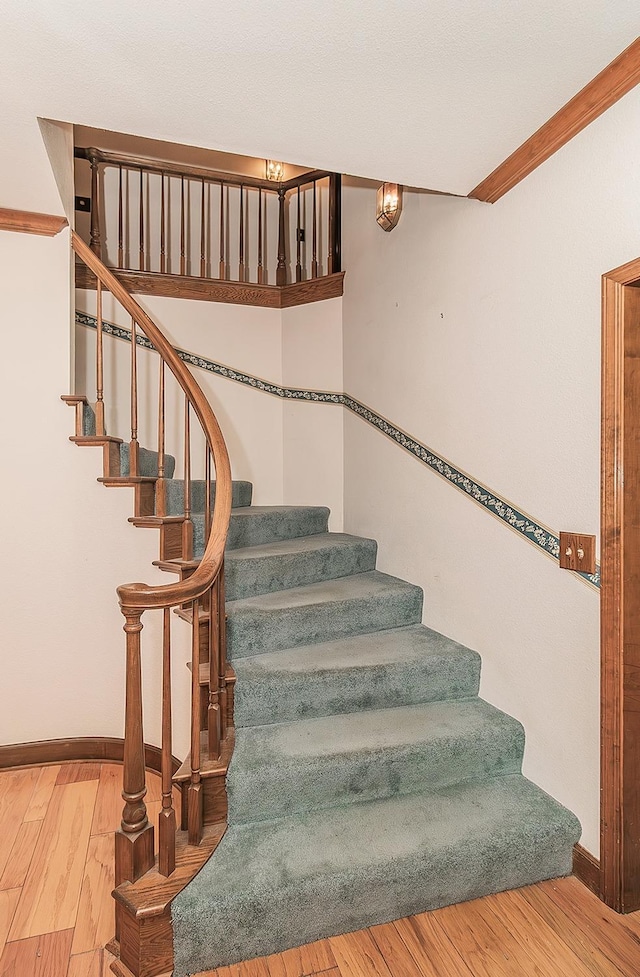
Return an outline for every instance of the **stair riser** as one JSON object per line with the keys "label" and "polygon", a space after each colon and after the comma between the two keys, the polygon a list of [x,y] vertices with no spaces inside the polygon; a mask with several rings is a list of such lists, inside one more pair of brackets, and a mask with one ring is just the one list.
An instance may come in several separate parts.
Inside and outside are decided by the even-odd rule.
{"label": "stair riser", "polygon": [[82,430],[75,432],[85,436],[94,436],[96,433],[96,417],[95,412],[89,404],[81,404],[80,406],[82,421]]}
{"label": "stair riser", "polygon": [[302,560],[299,554],[276,555],[265,558],[227,558],[225,572],[227,600],[236,600],[338,578],[369,571],[375,569],[377,546],[374,541],[360,540],[347,547],[343,546],[332,548],[329,543],[324,550],[308,552]]}
{"label": "stair riser", "polygon": [[[328,529],[328,510],[320,508],[314,509],[294,509],[285,514],[276,512],[242,513],[232,513],[227,541],[227,549],[237,549],[243,547],[254,546],[321,533],[326,533]],[[194,544],[196,556],[202,556],[204,545],[204,526],[202,517],[194,514],[194,527],[195,531]]]}
{"label": "stair riser", "polygon": [[[137,475],[147,477],[157,477],[158,473],[158,452],[140,446],[138,450],[138,470]],[[130,448],[128,443],[125,442],[120,445],[120,475],[125,476],[130,474]],[[169,454],[165,454],[165,476],[168,480],[172,478],[175,470],[175,458]]]}
{"label": "stair riser", "polygon": [[421,743],[389,747],[372,747],[352,753],[312,756],[279,756],[272,762],[248,769],[243,762],[245,736],[242,730],[237,730],[236,747],[228,779],[229,819],[235,824],[262,819],[278,818],[304,811],[441,789],[452,785],[500,775],[520,773],[524,746],[524,733],[517,721],[503,715],[499,722],[486,723],[466,735],[438,736]]}
{"label": "stair riser", "polygon": [[[189,915],[175,912],[173,918],[176,952],[174,977],[183,977],[197,969],[216,968],[253,957],[272,954],[283,949],[411,916],[453,904],[567,875],[571,873],[571,840],[566,833],[522,838],[518,833],[506,830],[502,838],[486,837],[481,845],[468,843],[391,862],[381,859],[353,878],[347,872],[338,877],[318,875],[295,887],[263,884],[269,898],[231,908],[222,901],[208,906],[206,925],[201,943],[194,938],[194,925]],[[375,893],[375,899],[368,898],[367,893]],[[287,872],[283,867],[283,883]]]}
{"label": "stair riser", "polygon": [[235,609],[232,601],[227,608],[227,651],[229,659],[258,654],[282,648],[290,648],[374,631],[399,627],[420,622],[422,611],[422,592],[416,587],[400,592],[382,593],[366,598],[321,603],[272,611],[261,611],[244,607]]}
{"label": "stair riser", "polygon": [[[180,515],[184,513],[184,479],[173,479],[166,484],[165,492],[167,515]],[[232,505],[235,508],[251,506],[252,490],[251,483],[244,481],[233,481],[232,486]],[[191,480],[191,513],[204,513],[205,505],[205,480]],[[212,509],[215,502],[216,487],[214,481],[211,485],[211,503]]]}
{"label": "stair riser", "polygon": [[258,679],[253,673],[250,680],[244,681],[241,658],[237,663],[238,681],[236,712],[236,725],[245,727],[269,723],[287,722],[301,719],[442,700],[469,698],[478,694],[480,675],[480,657],[469,651],[468,656],[451,658],[432,658],[422,662],[408,664],[395,662],[383,665],[349,669],[331,670],[318,674],[276,673]]}

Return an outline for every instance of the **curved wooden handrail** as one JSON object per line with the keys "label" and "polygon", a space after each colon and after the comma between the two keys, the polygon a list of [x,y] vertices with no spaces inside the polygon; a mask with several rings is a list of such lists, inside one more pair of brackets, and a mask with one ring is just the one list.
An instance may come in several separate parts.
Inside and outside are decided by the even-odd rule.
{"label": "curved wooden handrail", "polygon": [[72,248],[107,290],[115,297],[143,331],[174,375],[199,420],[213,456],[216,475],[216,492],[210,531],[202,558],[196,571],[188,578],[179,582],[158,586],[139,582],[121,585],[117,590],[122,609],[141,610],[166,608],[196,600],[210,588],[222,566],[231,511],[232,491],[231,469],[226,445],[216,417],[205,395],[196,380],[158,327],[131,295],[76,232],[72,232]]}

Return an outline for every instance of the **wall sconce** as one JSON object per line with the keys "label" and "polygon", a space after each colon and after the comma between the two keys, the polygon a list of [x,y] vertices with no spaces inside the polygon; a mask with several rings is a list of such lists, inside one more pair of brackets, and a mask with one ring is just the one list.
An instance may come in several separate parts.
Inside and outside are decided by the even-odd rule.
{"label": "wall sconce", "polygon": [[271,160],[266,160],[266,179],[273,182],[282,182],[284,178],[284,163],[282,162]]}
{"label": "wall sconce", "polygon": [[402,209],[402,186],[392,183],[384,183],[379,188],[377,194],[376,219],[380,227],[386,231],[391,231],[399,221]]}

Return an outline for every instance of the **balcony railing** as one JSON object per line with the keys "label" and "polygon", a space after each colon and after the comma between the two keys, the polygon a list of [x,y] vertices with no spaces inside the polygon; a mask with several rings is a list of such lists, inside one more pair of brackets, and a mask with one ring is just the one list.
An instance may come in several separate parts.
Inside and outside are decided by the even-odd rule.
{"label": "balcony railing", "polygon": [[[314,169],[279,184],[268,180],[110,152],[94,148],[75,148],[79,167],[86,163],[90,174],[90,214],[84,224],[79,213],[78,229],[95,254],[110,268],[136,276],[162,276],[206,282],[280,287],[326,279],[341,272],[341,175]],[[83,174],[79,170],[77,184],[81,185]]]}

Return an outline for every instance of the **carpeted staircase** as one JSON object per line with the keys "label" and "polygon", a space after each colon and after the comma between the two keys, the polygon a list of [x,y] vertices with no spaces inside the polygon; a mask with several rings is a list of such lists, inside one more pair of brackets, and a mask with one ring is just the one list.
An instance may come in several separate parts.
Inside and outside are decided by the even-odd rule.
{"label": "carpeted staircase", "polygon": [[[581,834],[577,818],[520,775],[525,733],[518,722],[478,698],[480,662],[476,653],[421,625],[423,594],[418,587],[376,571],[376,542],[327,531],[328,510],[320,507],[252,507],[249,483],[234,483],[234,503],[226,557],[228,654],[237,675],[235,702],[236,746],[228,774],[229,828],[211,859],[172,904],[176,977],[271,953],[331,935],[571,872],[572,847]],[[196,554],[203,548],[203,515],[194,514]],[[174,482],[176,510],[182,505],[182,484]]]}

